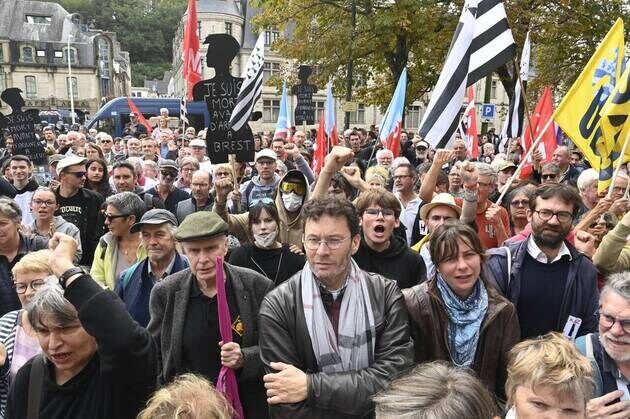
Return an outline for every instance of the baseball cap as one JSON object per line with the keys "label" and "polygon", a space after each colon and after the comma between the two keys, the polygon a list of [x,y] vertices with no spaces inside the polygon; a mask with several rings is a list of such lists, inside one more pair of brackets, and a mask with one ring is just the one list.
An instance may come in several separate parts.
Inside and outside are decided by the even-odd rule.
{"label": "baseball cap", "polygon": [[255,154],[255,159],[253,160],[257,161],[261,158],[268,158],[273,160],[277,160],[277,156],[275,152],[270,149],[266,148],[261,150]]}
{"label": "baseball cap", "polygon": [[173,169],[177,171],[179,170],[177,163],[175,161],[168,159],[164,159],[159,162],[159,169],[166,169],[168,168]]}
{"label": "baseball cap", "polygon": [[58,164],[57,165],[57,174],[60,174],[66,168],[72,166],[81,164],[85,164],[87,162],[87,158],[78,156],[67,156],[60,160]]}

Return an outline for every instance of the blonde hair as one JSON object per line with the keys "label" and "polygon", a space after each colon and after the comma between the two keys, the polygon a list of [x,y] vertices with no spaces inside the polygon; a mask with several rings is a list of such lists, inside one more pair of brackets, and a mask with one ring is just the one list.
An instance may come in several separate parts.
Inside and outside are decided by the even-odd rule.
{"label": "blonde hair", "polygon": [[365,174],[365,178],[366,182],[369,182],[372,177],[379,177],[383,182],[386,186],[389,175],[389,173],[387,169],[381,166],[372,166],[367,169]]}
{"label": "blonde hair", "polygon": [[12,273],[14,278],[19,275],[22,275],[30,273],[46,272],[48,275],[52,275],[52,273],[49,262],[50,251],[48,249],[44,249],[29,253],[24,256],[16,263],[12,269]]}
{"label": "blonde hair", "polygon": [[220,169],[224,169],[230,173],[231,179],[234,183],[235,176],[234,171],[231,164],[227,163],[222,163],[214,165],[213,173],[213,177],[216,177],[215,173]]}
{"label": "blonde hair", "polygon": [[155,392],[147,403],[147,407],[138,415],[136,419],[231,419],[233,412],[225,397],[218,392],[209,381],[195,374],[184,374],[179,376],[170,384]]}
{"label": "blonde hair", "polygon": [[506,392],[508,399],[508,406],[513,406],[517,386],[524,386],[533,390],[540,387],[547,387],[556,398],[574,398],[577,403],[580,397],[585,406],[587,401],[592,397],[595,385],[591,362],[578,351],[574,344],[559,333],[552,332],[543,336],[521,342],[511,349],[507,371]]}

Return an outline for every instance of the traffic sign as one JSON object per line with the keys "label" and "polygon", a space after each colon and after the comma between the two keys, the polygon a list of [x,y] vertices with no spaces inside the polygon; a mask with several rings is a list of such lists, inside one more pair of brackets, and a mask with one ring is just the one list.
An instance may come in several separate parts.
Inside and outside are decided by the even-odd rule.
{"label": "traffic sign", "polygon": [[482,113],[481,117],[483,121],[484,120],[488,121],[494,119],[495,113],[495,105],[490,103],[485,103],[483,104],[482,105]]}

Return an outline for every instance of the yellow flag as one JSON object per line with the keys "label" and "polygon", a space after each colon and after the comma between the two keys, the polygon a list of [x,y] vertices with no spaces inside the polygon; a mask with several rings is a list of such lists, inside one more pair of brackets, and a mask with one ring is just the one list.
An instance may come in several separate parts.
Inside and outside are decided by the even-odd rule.
{"label": "yellow flag", "polygon": [[602,109],[600,113],[601,118],[600,123],[602,134],[604,144],[614,144],[613,148],[609,150],[606,156],[602,156],[602,163],[607,158],[606,163],[610,162],[610,170],[605,171],[600,169],[600,181],[597,189],[602,190],[606,188],[610,185],[612,178],[613,166],[615,167],[630,160],[630,143],[625,151],[625,155],[621,158],[625,141],[630,141],[630,65],[628,65],[624,73]]}
{"label": "yellow flag", "polygon": [[[614,149],[614,144],[604,142],[600,125],[600,112],[621,76],[622,63],[624,58],[624,31],[623,20],[619,18],[602,41],[580,75],[576,80],[557,108],[554,119],[581,151],[594,169],[612,172],[612,162],[607,155],[607,151]],[[601,156],[606,156],[602,161]]]}

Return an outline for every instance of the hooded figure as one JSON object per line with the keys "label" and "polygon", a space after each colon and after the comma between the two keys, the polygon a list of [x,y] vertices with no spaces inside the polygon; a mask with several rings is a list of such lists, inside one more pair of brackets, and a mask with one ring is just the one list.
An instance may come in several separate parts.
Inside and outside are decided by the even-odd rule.
{"label": "hooded figure", "polygon": [[[305,175],[300,170],[290,170],[280,180],[275,196],[275,204],[277,208],[280,220],[279,233],[281,242],[296,246],[302,249],[302,236],[303,230],[302,226],[301,213],[302,206],[310,199],[310,192],[309,183]],[[214,211],[228,223],[230,233],[237,237],[241,241],[245,240],[252,241],[252,237],[249,236],[248,229],[248,221],[249,213],[247,212],[240,214],[228,214],[224,203],[215,202]]]}

